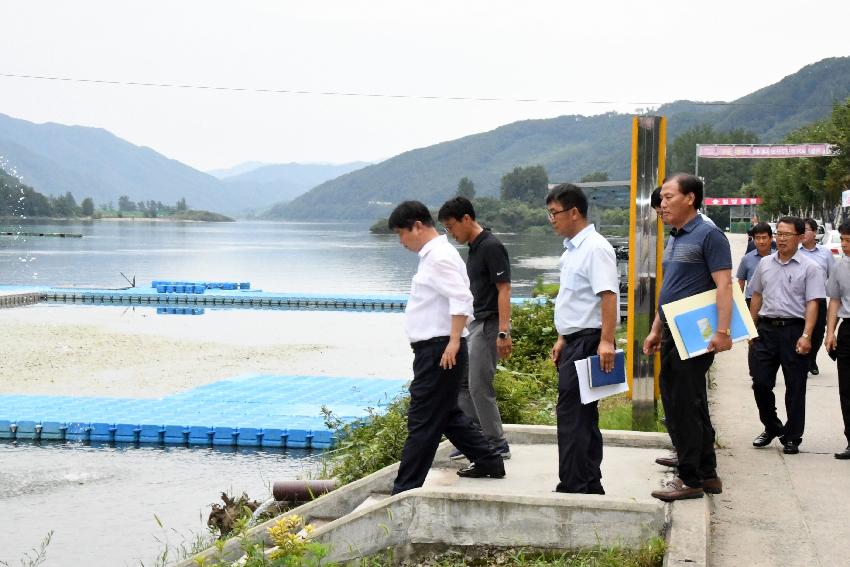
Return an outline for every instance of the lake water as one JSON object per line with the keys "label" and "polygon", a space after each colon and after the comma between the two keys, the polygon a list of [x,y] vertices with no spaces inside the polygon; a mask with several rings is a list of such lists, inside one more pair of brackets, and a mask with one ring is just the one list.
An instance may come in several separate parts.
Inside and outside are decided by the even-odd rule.
{"label": "lake water", "polygon": [[[154,279],[198,279],[212,281],[250,281],[253,287],[268,291],[329,293],[406,293],[418,257],[402,248],[394,235],[372,235],[365,224],[244,222],[230,223],[179,223],[123,220],[80,223],[23,224],[0,221],[0,231],[79,233],[84,238],[28,237],[0,237],[0,282],[13,284],[74,285],[80,286],[121,287],[128,285],[121,273],[146,286]],[[515,292],[527,296],[538,274],[555,279],[556,264],[554,259],[563,251],[560,237],[552,235],[499,235],[511,254]]]}
{"label": "lake water", "polygon": [[[14,565],[51,530],[55,531],[45,566],[77,566],[154,565],[167,544],[175,548],[190,545],[195,535],[203,533],[211,505],[222,491],[246,492],[253,498],[267,498],[271,481],[309,474],[319,466],[319,454],[306,452],[228,451],[214,449],[89,447],[76,444],[0,443],[0,560]],[[418,256],[403,249],[394,235],[370,235],[366,225],[250,222],[212,224],[135,221],[102,221],[86,223],[0,223],[0,231],[83,233],[83,238],[28,237],[0,237],[0,283],[15,284],[120,287],[127,285],[121,272],[146,287],[152,279],[184,279],[246,281],[265,291],[325,293],[407,293]],[[562,249],[561,239],[554,235],[500,235],[511,254],[515,295],[529,295],[535,279],[541,275],[550,282],[556,279],[556,260]],[[309,325],[309,314],[280,312],[274,317]],[[327,325],[329,317],[349,318],[353,315],[325,313],[317,325]],[[361,313],[363,323],[393,315]],[[95,308],[67,307],[84,314]],[[321,334],[321,329],[305,329],[305,333]]]}

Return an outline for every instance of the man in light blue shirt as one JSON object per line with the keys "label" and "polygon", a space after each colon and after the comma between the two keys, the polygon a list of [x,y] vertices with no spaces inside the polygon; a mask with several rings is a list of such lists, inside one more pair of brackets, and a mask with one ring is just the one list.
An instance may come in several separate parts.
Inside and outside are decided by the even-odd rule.
{"label": "man in light blue shirt", "polygon": [[615,253],[612,246],[587,221],[588,202],[581,189],[571,184],[561,184],[552,189],[546,200],[549,219],[555,232],[564,237],[565,250],[560,261],[560,287],[556,301],[554,318],[559,337],[552,349],[551,358],[558,368],[559,381],[556,411],[559,458],[559,482],[556,492],[599,494],[605,493],[601,483],[602,439],[598,424],[598,401],[582,405],[575,362],[598,354],[603,372],[613,371],[615,353],[614,336],[619,314],[619,282]]}
{"label": "man in light blue shirt", "polygon": [[[806,257],[817,262],[824,274],[824,281],[828,280],[834,266],[834,259],[831,251],[822,245],[817,244],[817,236],[818,224],[814,219],[808,218],[804,220],[805,230],[800,240],[800,249]],[[812,335],[812,346],[809,356],[809,374],[818,375],[819,371],[816,360],[818,352],[824,337],[827,309],[826,298],[818,301],[818,315]]]}
{"label": "man in light blue shirt", "polygon": [[757,267],[762,258],[768,256],[771,252],[773,245],[773,235],[772,230],[769,224],[765,222],[760,222],[750,229],[755,248],[744,255],[739,265],[736,275],[740,288],[744,292],[747,305],[749,307],[751,298],[753,293],[748,284],[754,274]]}

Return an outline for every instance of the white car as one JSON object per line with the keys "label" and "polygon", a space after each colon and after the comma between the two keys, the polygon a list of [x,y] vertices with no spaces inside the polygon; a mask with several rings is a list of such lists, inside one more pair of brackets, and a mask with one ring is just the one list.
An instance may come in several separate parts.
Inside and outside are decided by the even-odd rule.
{"label": "white car", "polygon": [[835,259],[842,257],[840,234],[838,230],[829,230],[824,233],[820,240],[820,243],[831,251]]}

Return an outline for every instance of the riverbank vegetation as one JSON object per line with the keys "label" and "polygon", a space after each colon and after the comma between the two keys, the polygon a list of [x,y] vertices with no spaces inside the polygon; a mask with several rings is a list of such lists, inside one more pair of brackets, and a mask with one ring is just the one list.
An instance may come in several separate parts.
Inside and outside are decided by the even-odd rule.
{"label": "riverbank vegetation", "polygon": [[46,196],[0,169],[0,218],[13,219],[59,219],[63,220],[84,219],[133,218],[178,220],[206,222],[234,222],[232,218],[217,213],[201,210],[190,210],[185,198],[179,199],[173,207],[154,200],[134,202],[127,196],[120,196],[117,209],[110,203],[101,204],[97,208],[91,197],[86,197],[78,204],[71,191],[59,196]]}
{"label": "riverbank vegetation", "polygon": [[[539,165],[528,167],[518,167],[502,177],[499,198],[476,196],[474,182],[467,177],[462,177],[458,184],[456,195],[471,199],[476,212],[476,220],[482,225],[498,233],[529,233],[550,234],[552,230],[545,206],[545,198],[549,190],[549,179],[545,167]],[[624,202],[611,202],[609,192],[601,194],[589,191],[590,207],[589,216],[603,234],[610,236],[625,236],[628,226],[629,211]],[[387,218],[380,218],[369,228],[372,234],[388,234]],[[604,172],[592,172],[582,178],[580,182],[608,181],[608,174]],[[436,219],[438,211],[434,208],[431,215]]]}

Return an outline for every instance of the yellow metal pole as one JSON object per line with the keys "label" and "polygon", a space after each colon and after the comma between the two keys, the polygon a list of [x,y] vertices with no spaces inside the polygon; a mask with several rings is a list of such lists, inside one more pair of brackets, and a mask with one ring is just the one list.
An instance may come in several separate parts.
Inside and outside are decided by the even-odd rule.
{"label": "yellow metal pole", "polygon": [[[663,256],[665,245],[665,234],[663,221],[659,215],[657,219],[656,236],[656,268],[655,291],[655,305],[658,306],[658,300],[662,283],[663,271]],[[666,176],[666,126],[667,124],[666,117],[661,116],[659,131],[658,166],[658,171],[659,187],[662,183]],[[654,357],[654,393],[656,401],[660,399],[660,353],[656,353]]]}
{"label": "yellow metal pole", "polygon": [[630,399],[633,391],[634,367],[634,356],[640,356],[640,353],[633,352],[635,333],[635,315],[634,286],[631,282],[635,282],[637,277],[635,268],[637,260],[636,256],[633,236],[635,232],[637,215],[637,202],[638,180],[637,176],[638,164],[637,158],[638,150],[638,117],[633,117],[632,128],[631,153],[630,182],[629,232],[630,238],[628,272],[628,284],[627,299],[628,303],[627,314],[627,343],[629,347],[626,351],[627,360],[626,365]]}

